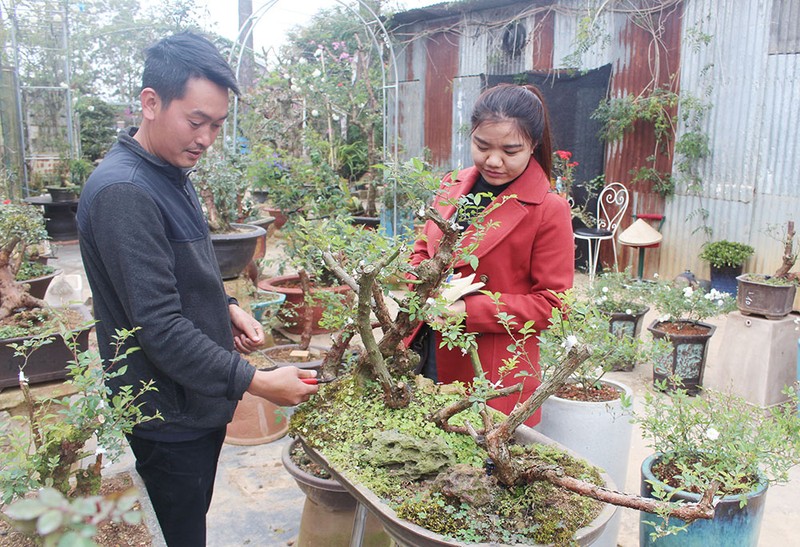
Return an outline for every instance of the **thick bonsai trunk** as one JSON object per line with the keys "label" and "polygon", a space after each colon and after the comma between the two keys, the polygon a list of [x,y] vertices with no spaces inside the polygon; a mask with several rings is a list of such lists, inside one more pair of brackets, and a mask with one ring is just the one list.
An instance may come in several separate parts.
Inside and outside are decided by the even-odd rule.
{"label": "thick bonsai trunk", "polygon": [[[774,277],[789,277],[789,272],[795,263],[797,258],[797,254],[794,249],[794,235],[795,237],[794,221],[788,221],[787,224],[786,235],[784,241],[784,250],[782,258],[782,263],[778,270],[775,272]],[[796,277],[796,274],[791,274],[795,277]]]}
{"label": "thick bonsai trunk", "polygon": [[15,279],[15,270],[11,262],[10,255],[4,251],[0,251],[0,322],[3,321],[14,314],[16,310],[23,309],[33,309],[45,306],[45,302],[30,295],[23,284],[18,284]]}

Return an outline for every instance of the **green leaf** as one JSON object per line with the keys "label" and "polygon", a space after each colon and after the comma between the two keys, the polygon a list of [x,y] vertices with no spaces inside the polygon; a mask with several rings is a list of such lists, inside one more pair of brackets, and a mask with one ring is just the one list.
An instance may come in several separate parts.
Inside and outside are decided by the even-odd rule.
{"label": "green leaf", "polygon": [[69,504],[65,497],[60,492],[53,488],[44,488],[39,493],[39,500],[46,506],[52,508],[66,508]]}
{"label": "green leaf", "polygon": [[47,510],[47,507],[37,499],[26,499],[17,502],[8,507],[8,509],[4,513],[11,518],[17,520],[31,520],[37,518]]}
{"label": "green leaf", "polygon": [[57,530],[63,524],[63,515],[60,511],[53,509],[46,512],[40,516],[37,522],[37,533],[42,536],[45,536]]}
{"label": "green leaf", "polygon": [[142,513],[137,511],[130,511],[123,514],[122,518],[125,523],[136,526],[142,521]]}

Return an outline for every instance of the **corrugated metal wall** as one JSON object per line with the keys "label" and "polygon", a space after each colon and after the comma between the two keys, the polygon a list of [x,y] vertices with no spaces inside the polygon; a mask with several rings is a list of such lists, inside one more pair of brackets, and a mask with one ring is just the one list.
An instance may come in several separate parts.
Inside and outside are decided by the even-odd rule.
{"label": "corrugated metal wall", "polygon": [[[658,82],[667,83],[676,74],[672,84],[712,105],[702,126],[709,139],[712,154],[698,165],[704,188],[699,197],[680,187],[675,196],[665,200],[647,187],[633,188],[639,213],[665,213],[663,246],[647,251],[647,275],[657,271],[663,276],[673,276],[688,268],[705,278],[709,268],[696,257],[705,239],[701,229],[703,208],[709,212],[706,222],[717,239],[728,239],[752,244],[758,250],[747,269],[770,272],[778,267],[782,246],[767,234],[767,228],[793,218],[800,224],[800,186],[800,147],[797,129],[800,125],[800,54],[769,54],[772,8],[786,0],[743,2],[732,0],[685,0],[658,15],[664,30],[656,57],[651,46],[651,37],[621,14],[605,15],[601,22],[612,40],[583,53],[582,60],[586,69],[613,63],[612,96],[640,92],[650,79],[652,62],[659,60]],[[561,0],[550,11],[548,2],[522,2],[510,7],[469,12],[449,12],[447,23],[459,33],[457,65],[452,85],[452,119],[449,127],[441,129],[451,133],[451,157],[438,156],[437,163],[444,169],[471,164],[467,137],[470,109],[480,90],[480,74],[563,67],[563,58],[572,52],[580,14],[581,0]],[[426,72],[427,64],[433,57],[420,40],[402,52],[405,82],[401,86],[401,136],[407,155],[420,154],[419,140],[424,133],[426,145],[431,134],[424,131],[425,119],[419,100],[422,86],[429,93],[450,90],[429,90],[425,81],[413,80]],[[647,131],[636,131],[621,142],[607,147],[606,172],[608,179],[630,184],[630,169],[643,164],[646,157],[654,152],[654,141]],[[497,59],[497,40],[502,38],[502,27],[486,23],[501,20],[509,11],[526,12],[525,26],[531,34],[523,59]],[[417,22],[412,28],[418,33],[442,25],[442,18]],[[668,170],[673,160],[671,148],[658,156],[658,167]],[[703,32],[712,38],[707,45],[697,45],[693,38]],[[636,255],[623,252],[623,264],[635,264]]]}

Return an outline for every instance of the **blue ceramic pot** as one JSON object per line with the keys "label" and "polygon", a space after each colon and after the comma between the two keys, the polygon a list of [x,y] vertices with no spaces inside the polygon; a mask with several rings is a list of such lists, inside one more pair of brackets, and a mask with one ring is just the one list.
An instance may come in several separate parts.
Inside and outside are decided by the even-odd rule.
{"label": "blue ceramic pot", "polygon": [[286,299],[286,295],[281,293],[259,289],[257,292],[256,300],[250,304],[251,310],[254,317],[257,321],[261,322],[265,315],[269,316],[274,315]]}
{"label": "blue ceramic pot", "polygon": [[[649,539],[653,529],[646,521],[659,523],[661,519],[657,515],[641,512],[639,528],[639,547],[653,546],[658,547],[707,547],[716,545],[728,547],[756,547],[766,501],[767,483],[763,482],[754,490],[746,495],[747,502],[744,507],[740,507],[740,496],[734,495],[716,498],[715,515],[711,520],[698,519],[691,524],[686,531],[654,540]],[[641,470],[641,495],[647,497],[651,497],[652,487],[648,481],[661,482],[652,474],[652,467],[661,456],[660,452],[650,456],[643,462]],[[672,494],[671,501],[699,502],[701,495],[683,492],[661,483],[665,491]],[[669,519],[676,525],[683,525],[684,521],[677,519]]]}

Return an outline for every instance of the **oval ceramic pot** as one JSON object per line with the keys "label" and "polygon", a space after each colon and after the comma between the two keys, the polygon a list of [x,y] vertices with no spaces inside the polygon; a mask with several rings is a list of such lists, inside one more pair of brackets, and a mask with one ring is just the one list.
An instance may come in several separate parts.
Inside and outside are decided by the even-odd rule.
{"label": "oval ceramic pot", "polygon": [[[702,384],[709,339],[716,330],[716,326],[700,322],[694,324],[708,330],[703,334],[691,334],[669,333],[660,327],[667,322],[655,321],[647,328],[655,339],[667,339],[673,346],[672,352],[662,361],[656,361],[653,365],[653,382],[667,380],[668,390],[672,390],[676,387],[671,385],[670,378],[676,376],[682,379],[683,384],[681,388],[686,390],[689,395],[697,395]],[[680,323],[690,324],[688,321]]]}
{"label": "oval ceramic pot", "polygon": [[[755,314],[764,316],[771,320],[783,318],[792,311],[796,291],[796,287],[794,283],[778,285],[753,280],[749,274],[736,277],[738,284],[737,301],[737,306],[740,312],[745,315]],[[771,276],[763,276],[766,281]]]}
{"label": "oval ceramic pot", "polygon": [[725,292],[735,296],[737,293],[737,277],[742,274],[743,265],[716,267],[712,265],[710,268],[710,280],[711,288],[721,292]]}
{"label": "oval ceramic pot", "polygon": [[375,229],[380,226],[382,220],[378,217],[362,216],[352,216],[352,225],[362,226],[369,229]]}
{"label": "oval ceramic pot", "polygon": [[215,254],[223,280],[236,279],[253,258],[259,239],[266,235],[266,230],[260,227],[246,224],[233,224],[232,226],[239,231],[225,234],[210,234]]}
{"label": "oval ceramic pot", "polygon": [[[764,509],[768,484],[764,482],[746,496],[747,504],[740,508],[740,495],[731,495],[715,499],[716,503],[713,520],[699,519],[690,524],[686,530],[654,541],[650,539],[651,526],[645,522],[662,522],[657,515],[641,512],[640,517],[639,532],[640,546],[645,547],[653,546],[660,547],[706,547],[716,545],[728,547],[757,547]],[[641,468],[641,496],[652,497],[653,486],[649,480],[658,483],[668,494],[672,494],[671,501],[699,502],[701,495],[679,491],[663,483],[654,476],[652,468],[661,455],[657,453],[645,459]],[[681,519],[669,519],[677,525],[685,524]]]}
{"label": "oval ceramic pot", "polygon": [[[471,545],[488,547],[488,544],[467,544],[450,540],[441,535],[430,531],[415,524],[400,518],[384,501],[362,485],[349,479],[331,468],[324,456],[312,448],[305,446],[310,457],[328,469],[333,477],[381,522],[389,536],[401,547],[451,547]],[[606,504],[596,518],[587,526],[578,530],[573,537],[575,544],[585,546],[594,544],[618,509],[616,507]],[[515,435],[516,440],[523,444],[540,443],[559,446],[567,452],[571,451],[534,430],[523,425],[517,428]],[[614,481],[604,472],[602,476],[608,488],[615,489]],[[491,544],[499,547],[502,544]]]}
{"label": "oval ceramic pot", "polygon": [[28,293],[32,296],[39,299],[44,299],[47,290],[54,278],[62,273],[60,269],[49,274],[42,276],[17,282],[17,284],[28,284],[29,288]]}
{"label": "oval ceramic pot", "polygon": [[[67,375],[66,365],[75,358],[73,354],[66,345],[63,338],[59,333],[51,336],[53,342],[42,346],[30,354],[23,372],[28,379],[29,384],[65,379]],[[19,368],[24,362],[22,357],[14,355],[14,350],[7,345],[12,344],[21,344],[34,337],[23,337],[0,340],[0,388],[19,386]],[[86,351],[89,346],[89,334],[92,327],[84,328],[78,328],[73,331],[79,352]],[[77,310],[87,322],[92,320],[91,312],[87,306],[83,305],[69,306]]]}
{"label": "oval ceramic pot", "polygon": [[[299,278],[297,274],[276,277],[258,282],[258,288],[269,291],[279,292],[286,295],[286,300],[281,312],[281,319],[286,326],[287,333],[295,334],[302,334],[302,326],[301,322],[305,315],[305,304],[303,292],[299,284]],[[315,305],[312,314],[312,335],[330,332],[319,325],[325,307]],[[344,285],[332,287],[315,287],[314,291],[330,291],[343,297],[352,293],[351,287]],[[284,310],[289,311],[284,315]]]}
{"label": "oval ceramic pot", "polygon": [[267,361],[273,364],[275,368],[285,366],[294,366],[298,368],[320,370],[325,354],[330,348],[320,346],[310,345],[308,350],[312,352],[308,360],[292,360],[280,357],[277,355],[294,350],[299,350],[299,344],[286,344],[274,346],[257,351],[263,355]]}
{"label": "oval ceramic pot", "polygon": [[285,436],[288,430],[288,416],[275,404],[263,398],[255,396],[245,391],[242,399],[237,406],[232,419],[227,426],[225,441],[227,444],[250,446],[270,443]]}
{"label": "oval ceramic pot", "polygon": [[[618,312],[610,313],[610,331],[620,337],[629,337],[635,339],[639,337],[641,331],[643,319],[650,308],[645,306],[641,312],[629,314],[624,312]],[[616,371],[632,371],[635,366],[636,362],[616,362],[612,364],[611,370]]]}
{"label": "oval ceramic pot", "polygon": [[[615,483],[621,487],[626,483],[629,452],[633,428],[633,424],[630,419],[631,413],[623,407],[621,398],[603,402],[579,401],[562,398],[552,395],[542,404],[541,421],[534,429],[545,436],[570,449],[593,464],[604,469]],[[621,512],[618,511],[596,542],[596,546],[616,547],[619,529]],[[633,397],[633,391],[627,385],[603,378],[602,383],[613,387],[629,399]]]}

